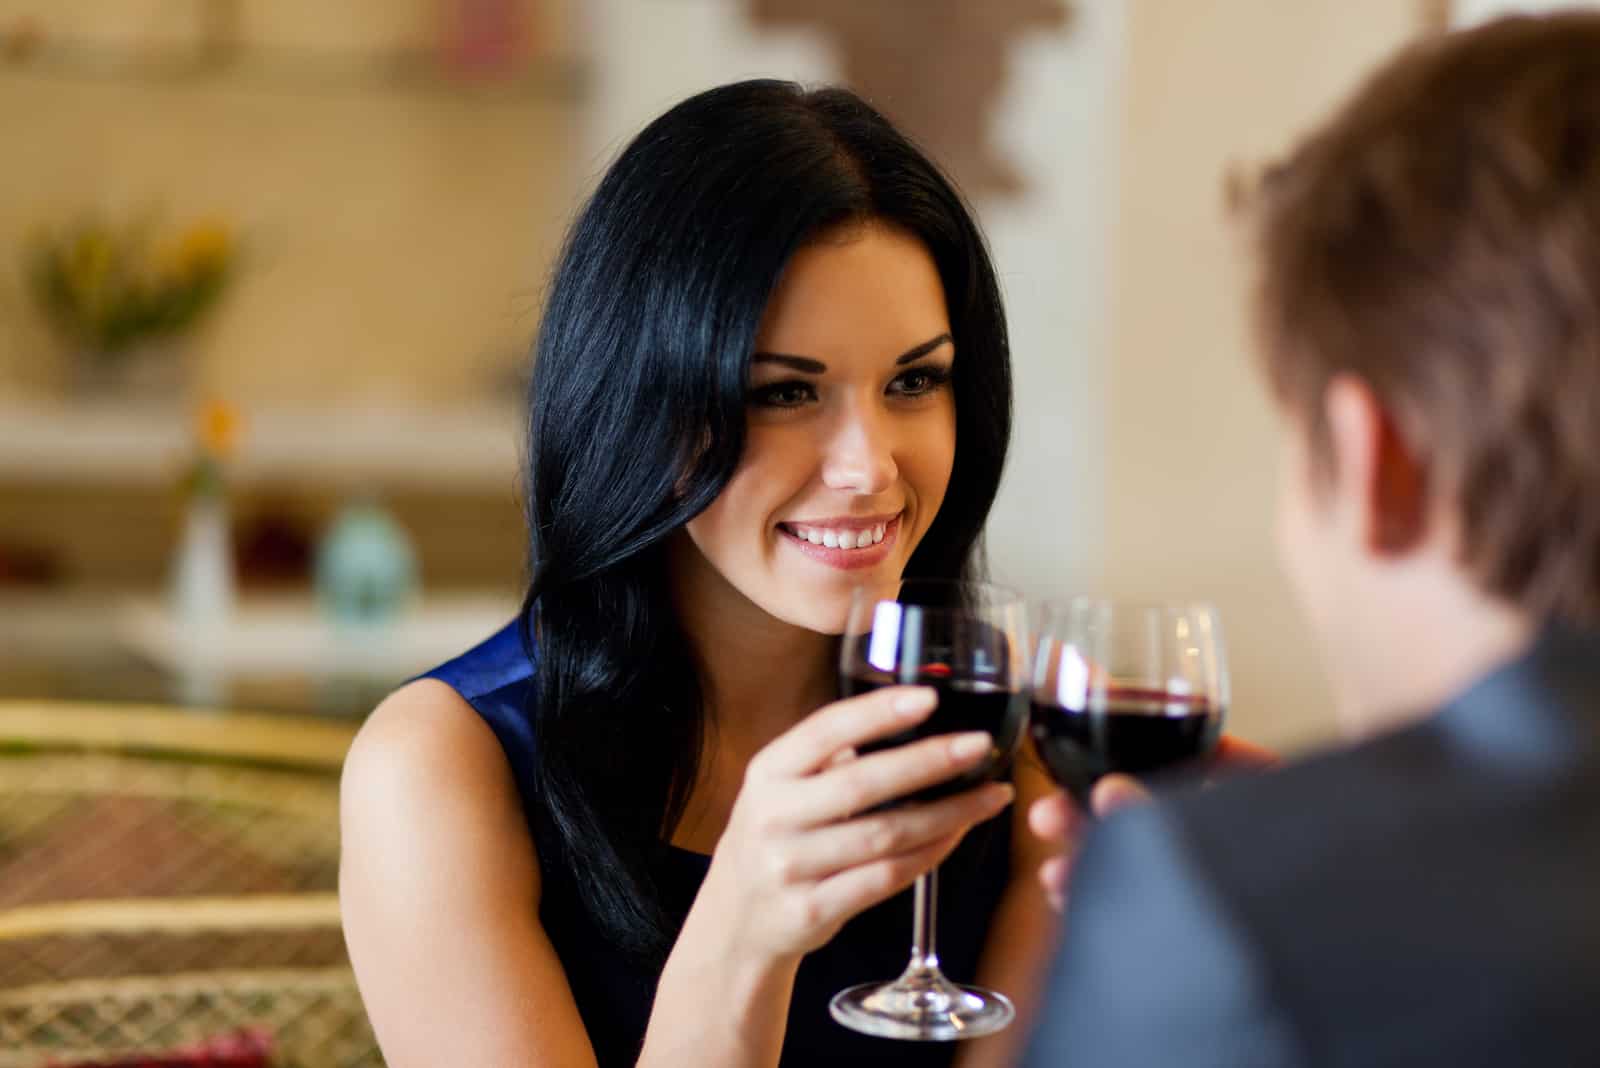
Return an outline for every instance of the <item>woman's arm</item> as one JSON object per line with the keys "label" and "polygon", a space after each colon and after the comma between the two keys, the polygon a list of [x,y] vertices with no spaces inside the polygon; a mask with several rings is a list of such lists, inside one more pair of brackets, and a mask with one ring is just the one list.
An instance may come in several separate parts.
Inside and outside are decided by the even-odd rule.
{"label": "woman's arm", "polygon": [[345,936],[363,1000],[390,1068],[427,1068],[447,1064],[582,1067],[596,1062],[559,960],[538,919],[540,873],[510,770],[493,732],[451,688],[425,679],[393,693],[367,720],[347,755],[341,787],[340,901]]}
{"label": "woman's arm", "polygon": [[1011,1027],[986,1038],[962,1043],[954,1064],[958,1068],[997,1068],[1014,1065],[1019,1061],[1033,1027],[1057,940],[1060,921],[1041,887],[1038,874],[1040,865],[1057,851],[1056,844],[1041,840],[1027,826],[1027,812],[1032,802],[1057,790],[1042,768],[1029,740],[1016,761],[1017,802],[1012,813],[1013,827],[1009,882],[993,918],[977,972],[978,984],[1003,992],[1013,1000],[1018,1015]]}

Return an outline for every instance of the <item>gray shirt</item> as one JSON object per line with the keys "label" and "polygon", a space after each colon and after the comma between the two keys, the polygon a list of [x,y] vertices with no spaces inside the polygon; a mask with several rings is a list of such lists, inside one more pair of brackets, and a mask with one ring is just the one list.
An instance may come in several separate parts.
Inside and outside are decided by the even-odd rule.
{"label": "gray shirt", "polygon": [[1428,720],[1351,748],[1210,789],[1181,791],[1111,818],[1093,833],[1074,869],[1066,926],[1027,1066],[1246,1068],[1600,1065],[1600,671],[1600,634],[1551,628],[1521,660],[1485,678]]}

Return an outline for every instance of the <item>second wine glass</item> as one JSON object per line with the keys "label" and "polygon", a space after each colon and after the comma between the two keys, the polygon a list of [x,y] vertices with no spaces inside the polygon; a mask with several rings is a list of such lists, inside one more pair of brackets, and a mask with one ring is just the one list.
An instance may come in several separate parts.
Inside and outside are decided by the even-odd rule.
{"label": "second wine glass", "polygon": [[1036,657],[1030,731],[1036,749],[1054,779],[1086,807],[1095,781],[1111,771],[1139,775],[1163,771],[1210,754],[1220,737],[1229,701],[1229,684],[1221,626],[1215,609],[1204,603],[1136,603],[1083,597],[1043,605]]}

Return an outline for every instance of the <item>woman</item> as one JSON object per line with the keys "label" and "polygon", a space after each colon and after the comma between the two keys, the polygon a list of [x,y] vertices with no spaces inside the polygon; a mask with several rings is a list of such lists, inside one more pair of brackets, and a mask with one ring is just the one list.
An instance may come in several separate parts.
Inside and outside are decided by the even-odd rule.
{"label": "woman", "polygon": [[[706,91],[646,127],[609,170],[575,224],[555,273],[535,349],[527,481],[532,577],[520,623],[388,698],[364,726],[345,765],[341,889],[347,939],[363,995],[390,1065],[1006,1064],[1022,1032],[1052,922],[1033,873],[1044,856],[1011,831],[1010,799],[1046,792],[1033,771],[930,804],[870,810],[983,760],[988,739],[950,735],[857,758],[854,747],[928,715],[931,692],[903,687],[836,702],[836,648],[854,586],[892,591],[902,576],[968,577],[1004,459],[1010,420],[1009,357],[997,285],[978,230],[948,181],[884,119],[849,93],[758,80]],[[961,1047],[865,1039],[830,1022],[826,999],[844,985],[896,975],[908,954],[909,910],[895,895],[943,860],[941,956],[951,977],[994,985],[1018,997],[1023,1020],[1009,1032]]]}

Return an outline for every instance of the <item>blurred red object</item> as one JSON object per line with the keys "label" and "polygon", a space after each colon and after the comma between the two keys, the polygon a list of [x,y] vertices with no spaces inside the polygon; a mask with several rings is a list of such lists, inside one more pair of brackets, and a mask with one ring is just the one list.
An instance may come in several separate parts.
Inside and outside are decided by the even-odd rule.
{"label": "blurred red object", "polygon": [[271,1037],[263,1031],[250,1030],[217,1037],[200,1044],[153,1056],[141,1055],[117,1060],[73,1063],[51,1062],[50,1068],[269,1068],[272,1049]]}
{"label": "blurred red object", "polygon": [[235,541],[237,571],[241,586],[250,589],[308,586],[311,582],[315,535],[313,525],[301,516],[290,502],[267,499],[240,520]]}
{"label": "blurred red object", "polygon": [[45,549],[24,544],[0,542],[0,588],[22,586],[42,587],[58,584],[63,577],[59,561],[54,554]]}
{"label": "blurred red object", "polygon": [[442,52],[446,67],[457,74],[476,77],[513,74],[528,54],[530,30],[527,7],[529,0],[442,0],[444,6]]}

